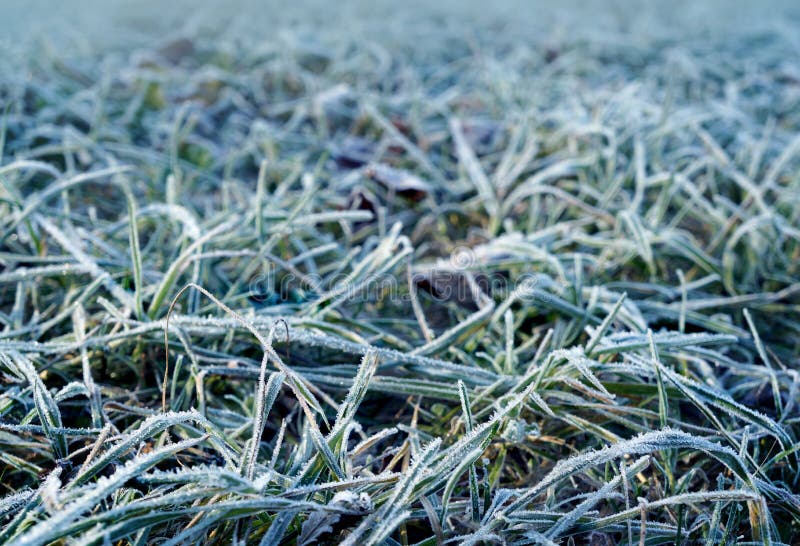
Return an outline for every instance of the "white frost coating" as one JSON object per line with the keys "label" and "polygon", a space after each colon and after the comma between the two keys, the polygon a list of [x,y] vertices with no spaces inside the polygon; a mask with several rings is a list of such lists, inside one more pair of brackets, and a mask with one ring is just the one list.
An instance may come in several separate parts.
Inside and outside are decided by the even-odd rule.
{"label": "white frost coating", "polygon": [[207,423],[206,419],[194,410],[186,412],[169,412],[148,417],[137,429],[129,434],[121,441],[107,450],[91,464],[73,478],[66,487],[73,487],[84,483],[90,478],[95,475],[104,467],[135,446],[171,426],[188,422]]}
{"label": "white frost coating", "polygon": [[[356,544],[368,546],[379,543],[411,514],[405,509],[414,493],[414,488],[421,479],[431,473],[430,466],[441,444],[441,439],[437,438],[426,445],[414,458],[408,470],[396,484],[389,499],[377,510],[364,519],[341,544],[341,546],[355,546]],[[367,537],[362,538],[371,528],[372,532]]]}
{"label": "white frost coating", "polygon": [[40,494],[45,507],[51,515],[55,513],[62,508],[59,496],[59,490],[62,484],[60,479],[61,469],[62,468],[58,467],[50,473],[49,473],[41,487]]}
{"label": "white frost coating", "polygon": [[18,508],[29,502],[36,492],[28,488],[19,491],[0,498],[0,518],[1,518],[14,513]]}
{"label": "white frost coating", "polygon": [[521,508],[548,488],[569,476],[590,467],[623,457],[627,454],[643,454],[665,449],[682,448],[689,448],[704,451],[724,464],[756,491],[756,487],[752,477],[745,464],[736,452],[717,443],[677,430],[666,428],[662,430],[641,434],[631,439],[608,446],[600,450],[594,450],[559,461],[551,471],[534,487],[521,491],[517,500],[501,512],[505,514],[510,514]]}
{"label": "white frost coating", "polygon": [[[738,340],[735,336],[722,334],[663,332],[652,335],[657,347],[682,347],[696,345],[723,344],[734,343]],[[625,352],[634,349],[645,348],[649,346],[649,340],[645,334],[633,333],[616,333],[602,338],[595,353]]]}
{"label": "white frost coating", "polygon": [[627,481],[635,474],[644,470],[649,466],[649,457],[645,456],[637,460],[632,464],[624,467],[624,474],[619,474],[606,483],[599,489],[588,496],[570,512],[565,514],[550,528],[546,534],[551,539],[557,537],[562,533],[570,528],[577,520],[594,507],[598,503],[608,498],[611,492],[618,487],[623,480]]}
{"label": "white frost coating", "polygon": [[89,274],[98,279],[102,279],[103,284],[120,303],[128,309],[135,309],[134,299],[130,293],[126,291],[114,281],[111,275],[103,269],[82,249],[69,238],[65,233],[46,218],[39,215],[35,215],[38,222],[52,237],[84,267],[88,270]]}
{"label": "white frost coating", "polygon": [[85,488],[83,496],[77,500],[70,503],[59,510],[48,519],[38,523],[27,530],[14,540],[17,546],[43,546],[61,535],[62,528],[71,523],[82,514],[91,510],[102,500],[120,487],[131,478],[140,474],[145,469],[173,454],[198,444],[203,438],[189,440],[166,446],[128,462],[109,477],[102,477],[89,487]]}

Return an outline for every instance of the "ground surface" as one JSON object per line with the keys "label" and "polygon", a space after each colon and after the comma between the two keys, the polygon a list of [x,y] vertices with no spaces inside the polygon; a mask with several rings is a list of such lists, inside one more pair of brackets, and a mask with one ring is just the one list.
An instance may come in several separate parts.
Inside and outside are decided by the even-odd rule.
{"label": "ground surface", "polygon": [[797,14],[782,4],[723,3],[645,6],[627,3],[504,4],[497,8],[350,3],[335,10],[322,4],[285,9],[242,2],[225,11],[186,2],[59,5],[11,0],[2,9],[0,191],[0,544],[442,544],[446,543],[579,544],[796,544],[800,539],[800,64]]}

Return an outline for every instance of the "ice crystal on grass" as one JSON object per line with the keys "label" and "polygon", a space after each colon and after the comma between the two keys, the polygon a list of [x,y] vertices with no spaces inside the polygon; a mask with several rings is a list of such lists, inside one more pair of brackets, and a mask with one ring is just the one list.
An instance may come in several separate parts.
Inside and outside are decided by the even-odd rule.
{"label": "ice crystal on grass", "polygon": [[[97,37],[79,43],[53,30],[41,48],[22,37],[0,55],[0,528],[0,544],[411,544],[720,543],[795,544],[800,538],[799,419],[800,151],[795,30],[789,7],[731,21],[733,14],[764,9],[708,2],[663,7],[591,6],[540,9],[509,0],[507,13],[475,3],[407,9],[392,3],[357,14],[356,1],[312,9],[298,4],[264,13],[242,0],[239,15],[221,24],[214,8],[169,2],[147,18],[123,31],[105,21]],[[0,7],[1,35],[25,28],[26,10]],[[70,16],[103,17],[98,10],[52,9],[65,26]]]}

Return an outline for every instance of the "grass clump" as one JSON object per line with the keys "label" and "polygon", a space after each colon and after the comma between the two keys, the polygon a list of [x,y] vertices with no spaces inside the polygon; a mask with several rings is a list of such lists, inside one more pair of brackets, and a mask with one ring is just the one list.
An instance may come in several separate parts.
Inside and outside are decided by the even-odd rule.
{"label": "grass clump", "polygon": [[466,544],[792,544],[800,540],[798,369],[800,361],[800,142],[793,65],[780,64],[786,43],[738,36],[711,42],[606,42],[596,38],[519,42],[519,34],[474,36],[424,25],[411,36],[320,35],[319,46],[290,32],[260,41],[208,36],[201,31],[138,51],[25,57],[25,80],[8,70],[0,81],[4,109],[0,167],[0,543],[9,544]]}

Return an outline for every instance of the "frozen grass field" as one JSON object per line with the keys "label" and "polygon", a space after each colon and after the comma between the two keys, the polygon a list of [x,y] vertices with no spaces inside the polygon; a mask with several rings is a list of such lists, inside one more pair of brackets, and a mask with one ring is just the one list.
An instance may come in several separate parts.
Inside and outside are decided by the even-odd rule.
{"label": "frozen grass field", "polygon": [[581,2],[423,7],[362,3],[281,8],[243,1],[228,9],[188,3],[8,2],[0,11],[0,545],[343,544],[347,545],[550,544],[799,544],[800,536],[800,18],[789,4]]}

